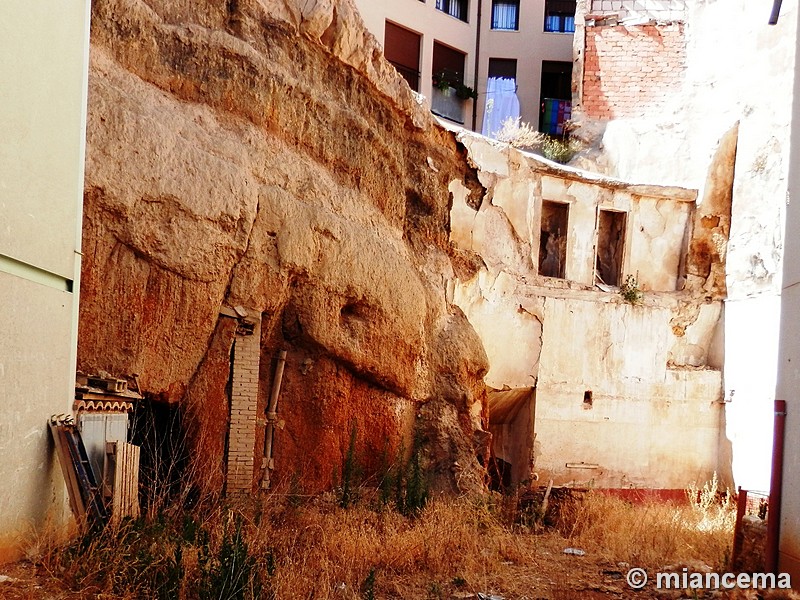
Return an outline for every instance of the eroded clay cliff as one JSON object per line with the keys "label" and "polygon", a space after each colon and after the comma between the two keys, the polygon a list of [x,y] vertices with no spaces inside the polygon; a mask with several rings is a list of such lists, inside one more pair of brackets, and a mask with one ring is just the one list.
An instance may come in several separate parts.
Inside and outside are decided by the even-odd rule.
{"label": "eroded clay cliff", "polygon": [[454,268],[449,237],[449,181],[475,181],[458,144],[417,103],[400,76],[385,61],[348,0],[98,0],[93,3],[78,369],[137,376],[146,397],[182,406],[192,428],[193,455],[203,455],[209,487],[221,488],[229,413],[231,351],[238,322],[220,313],[237,306],[260,317],[261,351],[253,481],[258,482],[265,407],[278,349],[289,349],[278,411],[285,426],[275,435],[275,477],[296,481],[306,490],[325,489],[344,458],[353,425],[357,431],[357,453],[375,469],[383,453],[410,444],[415,429],[422,432],[430,467],[440,488],[476,486],[482,479],[475,458],[487,360],[480,342],[460,310],[446,300],[445,281]]}

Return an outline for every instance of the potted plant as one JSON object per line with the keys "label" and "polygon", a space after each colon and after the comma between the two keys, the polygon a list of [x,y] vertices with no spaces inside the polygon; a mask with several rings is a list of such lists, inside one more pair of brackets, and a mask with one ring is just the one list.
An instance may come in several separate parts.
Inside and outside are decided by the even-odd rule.
{"label": "potted plant", "polygon": [[453,72],[445,70],[441,70],[434,74],[432,78],[433,87],[448,95],[453,88],[457,97],[462,100],[477,99],[477,91],[463,83],[463,77],[461,73]]}

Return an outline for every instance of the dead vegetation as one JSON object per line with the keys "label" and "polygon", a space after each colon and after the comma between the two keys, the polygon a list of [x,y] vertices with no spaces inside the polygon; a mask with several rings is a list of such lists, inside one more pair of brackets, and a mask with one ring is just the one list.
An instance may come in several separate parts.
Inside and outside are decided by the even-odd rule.
{"label": "dead vegetation", "polygon": [[694,500],[685,503],[663,502],[652,500],[636,503],[617,497],[597,492],[587,494],[581,498],[568,500],[561,508],[558,527],[572,544],[616,562],[624,562],[635,566],[657,569],[677,565],[694,565],[720,572],[729,570],[735,520],[735,509],[728,494],[709,496],[708,491],[712,487],[706,484],[706,494],[700,489],[700,497],[691,490],[687,495]]}
{"label": "dead vegetation", "polygon": [[[358,500],[344,508],[335,493],[306,499],[287,493],[222,506],[188,509],[168,508],[122,525],[119,529],[42,549],[35,562],[80,597],[205,599],[296,598],[469,598],[480,592],[511,598],[593,598],[631,593],[622,580],[602,581],[605,574],[618,572],[620,562],[655,570],[671,564],[701,564],[724,571],[732,538],[733,512],[728,502],[672,504],[652,502],[634,503],[595,492],[558,502],[551,516],[556,526],[543,526],[536,505],[520,510],[519,497],[494,494],[472,498],[450,499],[434,498],[416,513],[404,515],[380,498],[380,490],[359,490]],[[565,547],[583,548],[585,557],[563,554]]]}

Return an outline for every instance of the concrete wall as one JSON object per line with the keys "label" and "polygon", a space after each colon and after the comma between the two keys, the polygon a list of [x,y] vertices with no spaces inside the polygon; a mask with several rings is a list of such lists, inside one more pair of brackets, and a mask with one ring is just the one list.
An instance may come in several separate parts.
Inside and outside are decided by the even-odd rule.
{"label": "concrete wall", "polygon": [[[682,188],[636,185],[555,165],[465,132],[460,135],[487,191],[477,212],[466,188],[452,183],[451,239],[460,249],[477,253],[485,265],[470,276],[462,276],[453,284],[453,297],[482,338],[491,366],[484,380],[493,389],[536,387],[535,469],[543,480],[552,478],[559,484],[677,489],[710,478],[716,470],[723,480],[730,481],[730,452],[720,435],[725,427],[718,332],[722,314],[722,301],[706,299],[706,292],[682,283],[681,271],[695,215],[696,191]],[[643,297],[636,306],[625,302],[616,287],[595,284],[598,211],[604,208],[627,213],[622,273],[636,276]],[[538,273],[542,200],[560,201],[569,207],[566,278],[544,277]]]}
{"label": "concrete wall", "polygon": [[[784,253],[779,357],[776,398],[786,400],[787,406],[785,447],[783,469],[783,495],[781,503],[778,567],[780,572],[790,572],[795,583],[800,580],[800,397],[800,303],[800,208],[798,201],[800,197],[800,71],[796,65],[794,69],[794,103],[791,127],[791,165],[789,173],[789,192],[791,200],[787,206],[785,255]],[[800,19],[787,18],[788,24],[800,31]],[[797,44],[800,51],[800,39]]]}
{"label": "concrete wall", "polygon": [[589,0],[589,12],[594,15],[602,15],[615,14],[621,19],[651,19],[661,21],[668,21],[681,20],[685,17],[687,0]]}
{"label": "concrete wall", "polygon": [[46,422],[52,413],[71,413],[74,385],[80,255],[80,238],[89,24],[89,3],[81,0],[59,3],[13,0],[5,3],[0,28],[0,124],[0,284],[0,436],[0,510],[0,560],[18,557],[26,538],[47,524],[66,523],[65,485],[53,453]]}

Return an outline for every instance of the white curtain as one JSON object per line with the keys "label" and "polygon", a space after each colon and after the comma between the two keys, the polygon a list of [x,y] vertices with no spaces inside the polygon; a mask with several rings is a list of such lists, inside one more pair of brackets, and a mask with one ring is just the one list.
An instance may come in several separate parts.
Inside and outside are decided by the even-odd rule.
{"label": "white curtain", "polygon": [[495,2],[493,5],[492,28],[499,30],[517,30],[517,13],[518,3],[514,2]]}
{"label": "white curtain", "polygon": [[502,124],[509,118],[517,119],[520,115],[520,106],[516,91],[516,81],[512,78],[503,78],[489,77],[487,85],[487,91],[482,130],[484,136],[495,137],[498,131],[502,128]]}

